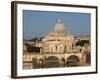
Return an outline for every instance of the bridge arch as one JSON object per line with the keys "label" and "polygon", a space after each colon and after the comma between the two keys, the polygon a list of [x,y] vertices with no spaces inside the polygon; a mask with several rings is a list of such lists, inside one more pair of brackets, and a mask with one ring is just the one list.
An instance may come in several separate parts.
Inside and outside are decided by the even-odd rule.
{"label": "bridge arch", "polygon": [[53,68],[51,67],[55,68],[53,67],[59,67],[60,65],[59,58],[55,56],[51,56],[45,59],[44,67],[47,68]]}
{"label": "bridge arch", "polygon": [[79,66],[80,58],[79,57],[75,55],[72,55],[68,57],[66,62],[66,66],[69,67],[74,67],[72,66],[76,67],[74,66]]}
{"label": "bridge arch", "polygon": [[37,68],[37,59],[33,58],[32,59],[32,66],[33,68]]}
{"label": "bridge arch", "polygon": [[40,58],[40,60],[39,58],[37,64],[38,68],[43,68],[43,59]]}

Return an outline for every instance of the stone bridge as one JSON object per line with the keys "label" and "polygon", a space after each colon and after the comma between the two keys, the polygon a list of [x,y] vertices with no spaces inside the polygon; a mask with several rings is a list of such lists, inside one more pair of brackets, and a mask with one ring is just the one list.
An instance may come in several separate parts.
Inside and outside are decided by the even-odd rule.
{"label": "stone bridge", "polygon": [[[49,65],[52,66],[50,65],[55,65],[57,68],[58,63],[60,65],[64,65],[70,63],[74,63],[74,64],[78,63],[79,64],[83,61],[83,57],[82,53],[25,53],[23,57],[23,61],[27,63],[28,62],[32,63],[33,66],[33,64],[36,65],[36,64],[33,63],[36,63],[43,64],[47,66]],[[51,64],[52,63],[54,64]]]}

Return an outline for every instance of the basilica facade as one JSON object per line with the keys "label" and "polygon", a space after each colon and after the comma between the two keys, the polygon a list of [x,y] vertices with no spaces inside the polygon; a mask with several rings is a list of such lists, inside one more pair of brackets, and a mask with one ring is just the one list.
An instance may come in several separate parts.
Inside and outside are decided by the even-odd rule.
{"label": "basilica facade", "polygon": [[49,35],[45,36],[45,39],[44,37],[42,41],[43,47],[42,45],[43,49],[43,52],[55,52],[53,53],[59,52],[57,53],[61,52],[62,53],[68,51],[72,51],[73,41],[74,43],[73,39],[74,40],[73,36],[69,33],[64,31],[64,27],[65,28],[63,23],[59,18],[58,20],[54,27],[54,32],[51,32],[47,34]]}

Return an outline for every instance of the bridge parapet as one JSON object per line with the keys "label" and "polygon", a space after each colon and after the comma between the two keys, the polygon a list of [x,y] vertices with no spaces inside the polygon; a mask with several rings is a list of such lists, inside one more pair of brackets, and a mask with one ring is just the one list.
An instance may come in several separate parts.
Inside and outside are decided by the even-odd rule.
{"label": "bridge parapet", "polygon": [[47,58],[51,56],[54,56],[58,58],[59,60],[60,61],[63,57],[65,60],[66,62],[68,58],[69,57],[73,55],[76,56],[81,60],[82,58],[82,53],[26,53],[28,54],[24,54],[23,59],[25,61],[32,61],[33,58],[39,60],[40,59],[45,60],[43,59]]}

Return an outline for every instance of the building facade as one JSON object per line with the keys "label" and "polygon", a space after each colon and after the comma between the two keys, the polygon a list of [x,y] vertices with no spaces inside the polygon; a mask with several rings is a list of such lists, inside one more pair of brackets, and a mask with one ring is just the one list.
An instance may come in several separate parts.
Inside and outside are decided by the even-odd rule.
{"label": "building facade", "polygon": [[61,52],[72,51],[73,42],[74,38],[70,33],[64,31],[64,26],[63,22],[61,22],[60,18],[55,25],[54,30],[54,32],[51,32],[47,34],[49,35],[45,36],[45,39],[44,37],[42,41],[43,47],[42,45],[43,49],[43,52]]}

